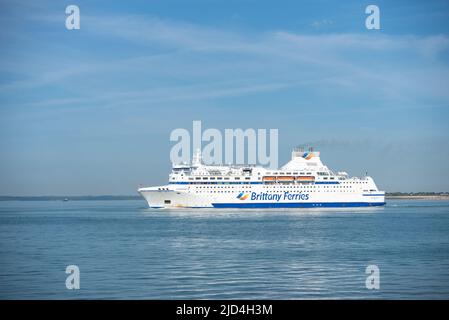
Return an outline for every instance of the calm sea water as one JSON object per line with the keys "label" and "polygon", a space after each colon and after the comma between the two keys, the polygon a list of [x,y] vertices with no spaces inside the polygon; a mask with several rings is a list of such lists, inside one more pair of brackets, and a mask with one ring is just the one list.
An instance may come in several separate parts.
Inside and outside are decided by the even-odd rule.
{"label": "calm sea water", "polygon": [[[0,202],[0,299],[79,299],[261,299],[350,298],[449,299],[449,201],[415,201],[389,201],[385,208],[370,209],[288,210],[220,210],[149,210],[144,201],[68,201]],[[365,288],[366,267],[373,264],[380,268],[380,290],[369,290]],[[77,265],[80,270],[80,290],[66,290],[66,265]]]}

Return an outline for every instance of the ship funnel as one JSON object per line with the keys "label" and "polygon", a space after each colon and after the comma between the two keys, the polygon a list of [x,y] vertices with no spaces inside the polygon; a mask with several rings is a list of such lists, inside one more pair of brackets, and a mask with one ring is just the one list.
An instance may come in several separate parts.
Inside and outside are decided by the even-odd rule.
{"label": "ship funnel", "polygon": [[320,152],[318,151],[314,151],[314,148],[309,146],[308,151],[304,151],[304,148],[302,147],[296,147],[292,152],[292,159],[302,158],[306,160],[309,160],[313,158],[319,158],[320,154]]}

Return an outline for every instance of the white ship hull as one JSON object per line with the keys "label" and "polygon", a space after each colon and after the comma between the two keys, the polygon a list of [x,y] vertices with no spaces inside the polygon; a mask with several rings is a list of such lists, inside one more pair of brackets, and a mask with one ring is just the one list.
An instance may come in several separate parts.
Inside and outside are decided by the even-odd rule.
{"label": "white ship hull", "polygon": [[[385,205],[385,193],[380,191],[360,193],[340,194],[329,194],[321,190],[314,192],[301,191],[297,189],[289,190],[272,190],[263,186],[257,186],[249,188],[231,188],[230,192],[225,194],[218,193],[202,194],[196,194],[184,189],[179,189],[174,186],[169,185],[161,187],[168,190],[161,191],[156,188],[145,188],[139,189],[139,193],[143,196],[151,208],[311,208],[334,207],[357,207],[380,206]],[[249,196],[243,201],[236,197],[243,192]]]}
{"label": "white ship hull", "polygon": [[169,184],[164,186],[141,188],[137,191],[145,198],[150,208],[315,208],[338,207],[362,207],[381,206],[385,205],[385,191],[379,191],[372,178],[367,176],[363,178],[349,178],[346,173],[342,172],[335,174],[321,163],[318,152],[308,153],[293,151],[292,160],[280,169],[272,171],[261,167],[247,167],[205,166],[198,161],[188,166],[175,166],[169,180]]}

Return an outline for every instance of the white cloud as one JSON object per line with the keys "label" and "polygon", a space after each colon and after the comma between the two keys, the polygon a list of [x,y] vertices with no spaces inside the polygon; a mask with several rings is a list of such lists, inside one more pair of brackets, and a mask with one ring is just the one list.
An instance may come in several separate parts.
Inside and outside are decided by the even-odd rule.
{"label": "white cloud", "polygon": [[325,19],[321,19],[323,20],[317,20],[313,22],[312,22],[311,26],[317,29],[334,24],[332,20]]}
{"label": "white cloud", "polygon": [[[426,36],[367,34],[302,34],[279,30],[259,33],[227,30],[145,16],[113,16],[95,17],[83,16],[83,31],[95,36],[101,41],[112,39],[126,46],[136,46],[137,55],[126,58],[116,58],[111,61],[103,61],[92,52],[92,61],[86,60],[68,68],[50,69],[40,72],[32,68],[24,79],[3,83],[0,87],[2,93],[15,90],[26,90],[54,84],[70,86],[69,78],[82,82],[77,93],[74,88],[73,96],[63,99],[51,97],[30,105],[41,105],[54,101],[62,104],[86,101],[101,101],[119,104],[121,100],[141,102],[205,99],[243,95],[255,92],[269,92],[312,84],[330,90],[347,90],[348,94],[365,94],[375,90],[383,99],[391,104],[416,100],[437,99],[449,104],[449,94],[446,89],[449,76],[449,66],[445,56],[449,48],[449,38],[445,35]],[[141,78],[142,87],[132,90],[120,79],[125,76],[138,82]],[[91,83],[99,88],[94,92],[83,88],[83,84]],[[95,81],[96,76],[105,78],[106,85]],[[56,22],[54,18],[43,16],[46,23]],[[54,66],[65,65],[62,61]],[[113,93],[124,92],[122,96]],[[188,82],[182,86],[179,82]]]}

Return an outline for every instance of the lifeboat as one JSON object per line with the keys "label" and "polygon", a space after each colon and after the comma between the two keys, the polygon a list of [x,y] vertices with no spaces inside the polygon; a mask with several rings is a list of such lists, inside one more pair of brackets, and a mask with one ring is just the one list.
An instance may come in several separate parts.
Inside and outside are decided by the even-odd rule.
{"label": "lifeboat", "polygon": [[275,182],[276,181],[276,177],[274,176],[264,176],[262,180],[265,181],[271,181]]}
{"label": "lifeboat", "polygon": [[313,176],[300,176],[296,177],[296,180],[301,182],[302,181],[307,182],[314,181],[315,179],[315,177]]}
{"label": "lifeboat", "polygon": [[278,181],[294,181],[294,177],[292,176],[278,176],[276,177]]}

